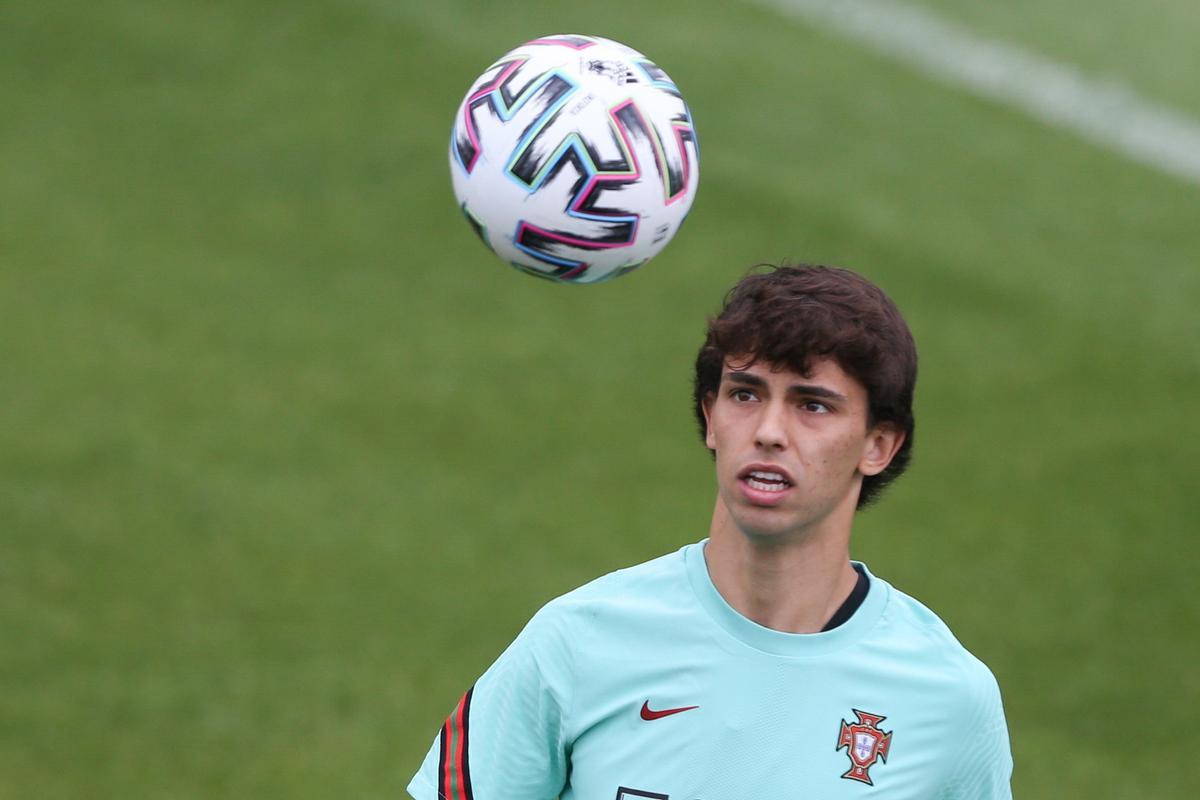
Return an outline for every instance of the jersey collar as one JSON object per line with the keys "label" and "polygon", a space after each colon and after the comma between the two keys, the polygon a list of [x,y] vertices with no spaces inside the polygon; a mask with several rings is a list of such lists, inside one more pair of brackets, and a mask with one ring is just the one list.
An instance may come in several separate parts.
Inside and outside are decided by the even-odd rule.
{"label": "jersey collar", "polygon": [[798,657],[811,657],[826,654],[856,643],[880,621],[887,603],[890,588],[885,582],[872,575],[863,563],[855,562],[867,575],[869,586],[865,599],[850,618],[833,630],[808,634],[787,633],[765,627],[743,616],[728,604],[711,581],[704,555],[706,540],[684,547],[684,558],[690,584],[700,604],[711,619],[727,634],[752,649],[775,655]]}

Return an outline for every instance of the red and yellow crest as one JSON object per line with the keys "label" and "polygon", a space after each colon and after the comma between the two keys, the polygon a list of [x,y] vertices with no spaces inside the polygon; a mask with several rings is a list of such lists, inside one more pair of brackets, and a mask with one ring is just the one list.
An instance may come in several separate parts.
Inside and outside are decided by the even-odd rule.
{"label": "red and yellow crest", "polygon": [[893,731],[883,731],[878,726],[886,717],[852,709],[857,718],[857,723],[841,722],[837,750],[847,747],[847,754],[851,761],[851,768],[840,777],[874,785],[868,771],[879,759],[886,763]]}

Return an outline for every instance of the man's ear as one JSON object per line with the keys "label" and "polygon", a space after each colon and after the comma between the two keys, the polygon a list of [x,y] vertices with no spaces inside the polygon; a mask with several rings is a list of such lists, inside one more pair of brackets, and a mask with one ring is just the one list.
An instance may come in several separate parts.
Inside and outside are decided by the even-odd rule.
{"label": "man's ear", "polygon": [[705,421],[705,445],[711,450],[715,451],[715,438],[713,432],[713,427],[711,421],[711,411],[715,396],[713,392],[706,394],[701,403]]}
{"label": "man's ear", "polygon": [[889,464],[902,445],[907,435],[892,422],[883,422],[872,427],[868,432],[862,456],[859,463],[859,471],[866,476],[873,476],[882,472]]}

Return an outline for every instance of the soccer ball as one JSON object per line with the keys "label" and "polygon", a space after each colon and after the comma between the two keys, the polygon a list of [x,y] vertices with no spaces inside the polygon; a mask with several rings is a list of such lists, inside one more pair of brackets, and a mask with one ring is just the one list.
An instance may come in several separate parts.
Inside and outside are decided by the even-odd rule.
{"label": "soccer ball", "polygon": [[667,73],[640,53],[612,40],[582,35],[552,35],[530,41],[502,56],[475,81],[458,108],[452,132],[449,157],[454,191],[463,213],[481,240],[500,257],[526,273],[564,283],[594,283],[625,274],[655,256],[675,234],[692,205],[699,178],[698,145],[688,106]]}

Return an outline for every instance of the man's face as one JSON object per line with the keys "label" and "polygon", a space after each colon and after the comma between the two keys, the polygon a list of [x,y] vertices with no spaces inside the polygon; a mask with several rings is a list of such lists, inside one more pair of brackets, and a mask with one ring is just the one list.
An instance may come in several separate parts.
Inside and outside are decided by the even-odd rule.
{"label": "man's face", "polygon": [[720,497],[734,522],[744,534],[757,537],[777,537],[814,531],[833,516],[851,522],[863,476],[882,472],[902,442],[902,436],[890,425],[869,425],[867,390],[830,358],[813,359],[808,376],[760,362],[746,365],[744,359],[726,359],[718,391],[706,401],[707,446],[715,451]]}

